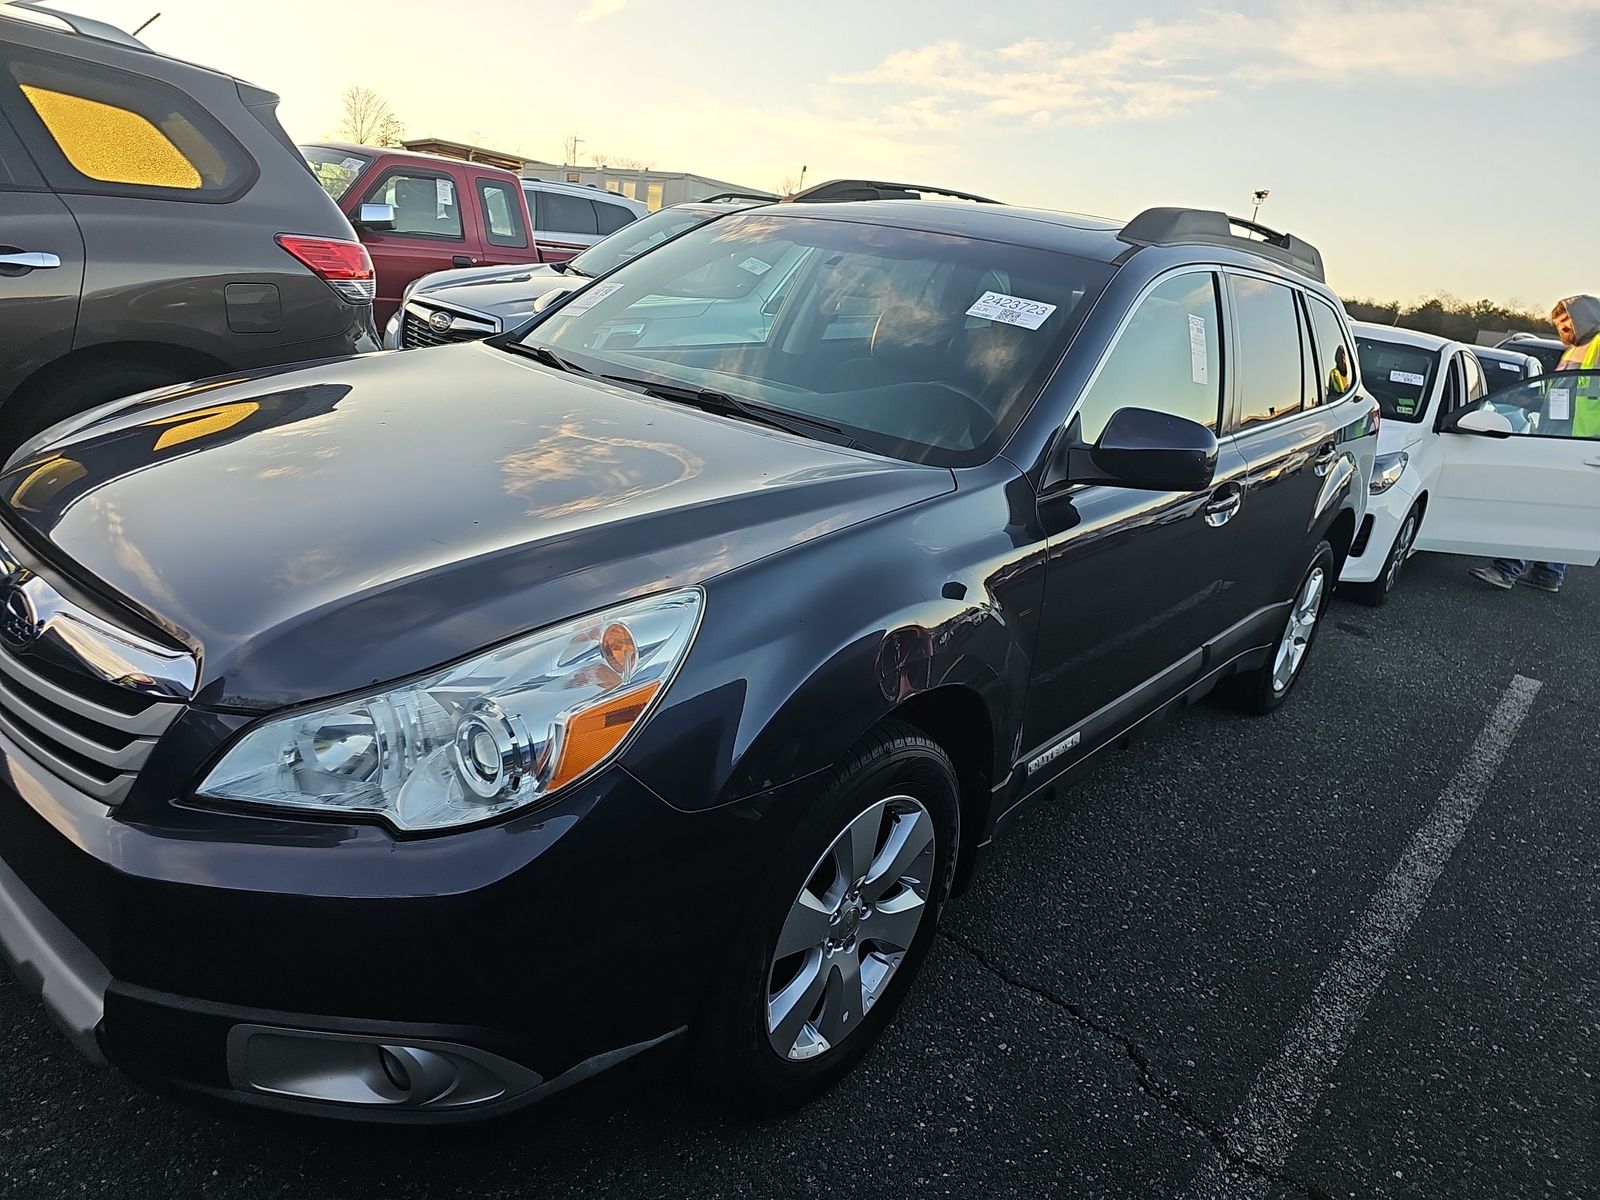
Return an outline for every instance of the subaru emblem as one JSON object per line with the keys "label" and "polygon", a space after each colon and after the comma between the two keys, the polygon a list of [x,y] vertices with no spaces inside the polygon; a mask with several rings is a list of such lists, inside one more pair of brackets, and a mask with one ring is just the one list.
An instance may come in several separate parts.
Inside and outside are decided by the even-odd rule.
{"label": "subaru emblem", "polygon": [[428,322],[431,328],[438,332],[446,332],[450,330],[453,324],[453,318],[449,313],[441,311],[435,311],[428,317]]}
{"label": "subaru emblem", "polygon": [[32,600],[20,583],[12,583],[5,591],[0,602],[0,642],[14,650],[26,650],[38,639],[40,632],[36,611]]}

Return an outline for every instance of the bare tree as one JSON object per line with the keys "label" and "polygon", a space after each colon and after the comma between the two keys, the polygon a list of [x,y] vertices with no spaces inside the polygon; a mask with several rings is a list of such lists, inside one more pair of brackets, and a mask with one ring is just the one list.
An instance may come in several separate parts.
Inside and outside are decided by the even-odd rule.
{"label": "bare tree", "polygon": [[591,162],[597,165],[631,170],[650,171],[653,166],[653,160],[647,160],[626,156],[614,155],[601,151],[595,151],[588,156]]}
{"label": "bare tree", "polygon": [[373,90],[362,86],[353,86],[342,94],[343,115],[337,129],[337,133],[353,143],[390,147],[398,146],[404,134],[403,124],[383,98]]}
{"label": "bare tree", "polygon": [[799,189],[799,178],[794,175],[787,175],[778,184],[776,190],[779,195],[784,197],[793,196]]}

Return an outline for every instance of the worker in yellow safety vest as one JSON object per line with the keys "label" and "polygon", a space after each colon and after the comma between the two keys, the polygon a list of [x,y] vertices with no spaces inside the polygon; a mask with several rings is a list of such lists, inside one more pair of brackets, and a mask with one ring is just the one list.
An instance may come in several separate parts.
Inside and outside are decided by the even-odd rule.
{"label": "worker in yellow safety vest", "polygon": [[[1553,380],[1546,394],[1546,404],[1551,403],[1558,390],[1566,392],[1571,411],[1552,422],[1551,435],[1600,439],[1600,299],[1588,294],[1565,298],[1552,309],[1551,320],[1560,339],[1567,348],[1557,366],[1557,372],[1579,372],[1558,389]],[[1473,577],[1498,588],[1511,589],[1519,582],[1551,593],[1558,592],[1564,581],[1566,564],[1496,558],[1492,564],[1470,569]],[[1553,428],[1570,423],[1568,429]],[[1555,414],[1545,413],[1547,419]]]}

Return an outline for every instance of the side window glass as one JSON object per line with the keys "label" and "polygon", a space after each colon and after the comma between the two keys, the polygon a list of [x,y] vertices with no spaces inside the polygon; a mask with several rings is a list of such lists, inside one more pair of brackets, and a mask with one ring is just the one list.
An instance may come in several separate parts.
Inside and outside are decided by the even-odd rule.
{"label": "side window glass", "polygon": [[1326,403],[1334,403],[1347,397],[1354,389],[1356,381],[1356,356],[1349,343],[1343,323],[1333,308],[1317,296],[1307,295],[1306,300],[1311,320],[1320,378]]}
{"label": "side window glass", "polygon": [[1465,372],[1466,398],[1468,402],[1476,401],[1486,395],[1488,391],[1481,366],[1475,355],[1469,352],[1462,355],[1462,360]]}
{"label": "side window glass", "polygon": [[396,219],[393,233],[459,240],[463,237],[459,198],[453,181],[447,177],[399,172],[387,176],[365,197],[369,201],[393,205]]}
{"label": "side window glass", "polygon": [[1184,417],[1217,431],[1220,421],[1222,367],[1219,312],[1215,276],[1207,271],[1177,275],[1162,282],[1140,302],[1077,410],[1080,440],[1093,444],[1116,412],[1124,408],[1144,408]]}
{"label": "side window glass", "polygon": [[227,200],[237,194],[254,175],[254,163],[243,150],[202,108],[177,89],[150,79],[79,61],[22,55],[5,64],[22,100],[16,109],[18,130],[57,190],[146,194],[183,193],[209,200]]}
{"label": "side window glass", "polygon": [[593,204],[586,198],[555,192],[546,192],[540,196],[539,213],[536,228],[542,231],[576,234],[594,234],[599,232]]}
{"label": "side window glass", "polygon": [[1463,428],[1519,436],[1555,437],[1600,440],[1600,372],[1568,371],[1539,376],[1469,403],[1463,413],[1453,423]]}
{"label": "side window glass", "polygon": [[1230,276],[1239,341],[1237,369],[1239,409],[1236,423],[1241,430],[1301,410],[1304,388],[1301,334],[1293,291],[1285,285],[1250,276]]}
{"label": "side window glass", "polygon": [[502,182],[479,180],[478,187],[488,243],[496,246],[527,247],[527,238],[523,223],[521,207],[517,200],[517,191]]}
{"label": "side window glass", "polygon": [[632,223],[635,218],[633,212],[621,205],[600,201],[594,202],[597,215],[598,232],[602,234],[610,234]]}

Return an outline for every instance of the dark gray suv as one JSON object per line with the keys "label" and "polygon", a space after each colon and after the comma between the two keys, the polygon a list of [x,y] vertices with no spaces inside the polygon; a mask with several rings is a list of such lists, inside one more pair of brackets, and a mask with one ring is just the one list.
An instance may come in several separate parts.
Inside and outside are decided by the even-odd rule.
{"label": "dark gray suv", "polygon": [[0,442],[9,444],[69,414],[133,392],[189,379],[374,349],[372,265],[346,219],[312,176],[274,116],[278,97],[223,74],[167,58],[110,26],[24,3],[0,8],[0,328]]}

